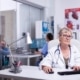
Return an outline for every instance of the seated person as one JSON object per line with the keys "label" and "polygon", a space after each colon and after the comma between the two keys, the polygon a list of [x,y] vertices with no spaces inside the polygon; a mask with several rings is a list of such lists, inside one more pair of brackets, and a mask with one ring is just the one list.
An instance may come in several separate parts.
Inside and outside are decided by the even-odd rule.
{"label": "seated person", "polygon": [[2,66],[7,65],[8,65],[9,61],[9,58],[6,56],[10,53],[9,50],[6,45],[6,43],[3,39],[1,42],[0,40],[0,58],[2,62],[1,64]]}
{"label": "seated person", "polygon": [[[53,35],[51,33],[47,33],[46,38],[46,43],[43,47],[41,51],[35,51],[35,54],[40,54],[44,57],[47,55],[48,51],[48,42],[52,40],[53,40]],[[41,60],[41,59],[40,58],[40,60]]]}
{"label": "seated person", "polygon": [[52,71],[52,67],[53,69],[56,68],[64,68],[62,69],[67,68],[73,68],[73,70],[80,70],[80,53],[77,48],[73,45],[70,44],[71,39],[72,37],[72,33],[70,29],[66,27],[62,28],[59,32],[59,41],[60,43],[59,44],[55,46],[50,49],[47,55],[41,62],[39,66],[40,66],[40,70],[41,68],[44,72],[48,73]]}

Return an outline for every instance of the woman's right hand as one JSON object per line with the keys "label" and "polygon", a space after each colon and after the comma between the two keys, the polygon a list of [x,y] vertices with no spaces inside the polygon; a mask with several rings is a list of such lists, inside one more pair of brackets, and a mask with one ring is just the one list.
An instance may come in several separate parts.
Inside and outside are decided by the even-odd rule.
{"label": "woman's right hand", "polygon": [[47,66],[42,66],[42,70],[46,73],[48,73],[53,72],[52,68]]}

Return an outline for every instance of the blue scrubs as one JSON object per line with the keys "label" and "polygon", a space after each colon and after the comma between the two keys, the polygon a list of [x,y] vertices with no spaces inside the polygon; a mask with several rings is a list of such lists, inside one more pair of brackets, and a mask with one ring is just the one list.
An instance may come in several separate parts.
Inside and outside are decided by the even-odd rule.
{"label": "blue scrubs", "polygon": [[41,52],[44,57],[47,55],[48,51],[48,43],[46,43],[43,47]]}

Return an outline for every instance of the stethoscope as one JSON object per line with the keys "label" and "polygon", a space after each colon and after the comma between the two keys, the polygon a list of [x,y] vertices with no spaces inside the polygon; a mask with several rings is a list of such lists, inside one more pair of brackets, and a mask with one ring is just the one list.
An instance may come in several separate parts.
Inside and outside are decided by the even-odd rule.
{"label": "stethoscope", "polygon": [[[57,55],[56,62],[54,63],[58,64],[58,60],[60,59],[64,64],[64,62],[60,57],[60,48],[59,50],[60,43],[57,47],[57,48],[54,52],[54,56]],[[68,64],[70,62],[71,58],[71,46],[69,44],[70,54],[69,59],[68,60]],[[66,68],[68,67],[67,65]]]}

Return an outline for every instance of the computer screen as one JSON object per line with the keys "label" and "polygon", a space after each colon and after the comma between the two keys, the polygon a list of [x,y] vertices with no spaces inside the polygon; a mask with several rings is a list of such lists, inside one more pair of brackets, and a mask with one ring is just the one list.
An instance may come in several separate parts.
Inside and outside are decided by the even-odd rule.
{"label": "computer screen", "polygon": [[46,42],[45,39],[33,39],[32,42],[32,44],[30,44],[30,48],[35,48],[33,49],[38,48],[39,49],[43,47]]}

